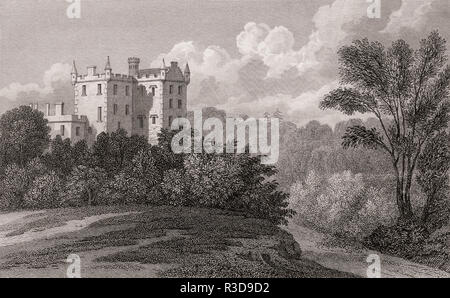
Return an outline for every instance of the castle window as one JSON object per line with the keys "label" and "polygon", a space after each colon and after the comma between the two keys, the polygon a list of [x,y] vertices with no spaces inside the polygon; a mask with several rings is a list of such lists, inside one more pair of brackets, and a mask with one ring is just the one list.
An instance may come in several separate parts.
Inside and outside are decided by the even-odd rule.
{"label": "castle window", "polygon": [[155,87],[150,88],[152,89],[152,95],[155,96],[156,92],[155,88],[156,89]]}
{"label": "castle window", "polygon": [[173,85],[170,85],[169,88],[169,94],[172,94],[173,92]]}
{"label": "castle window", "polygon": [[117,95],[118,91],[118,86],[116,83],[113,88],[113,94],[116,95]]}
{"label": "castle window", "polygon": [[142,130],[144,126],[144,117],[142,116],[140,116],[138,117],[139,121],[139,126]]}
{"label": "castle window", "polygon": [[178,94],[181,95],[183,90],[183,86],[178,86]]}
{"label": "castle window", "polygon": [[102,86],[103,85],[99,84],[97,86],[97,95],[102,95]]}
{"label": "castle window", "polygon": [[156,116],[152,117],[152,124],[155,125],[156,123],[156,117],[154,117]]}
{"label": "castle window", "polygon": [[129,86],[126,86],[125,93],[126,96],[129,96]]}
{"label": "castle window", "polygon": [[63,136],[64,136],[65,131],[65,127],[66,126],[62,125],[60,127],[60,135]]}
{"label": "castle window", "polygon": [[172,115],[171,117],[170,115],[168,119],[169,121],[169,126],[171,126],[173,119]]}
{"label": "castle window", "polygon": [[181,109],[182,107],[182,100],[178,100],[178,109]]}
{"label": "castle window", "polygon": [[125,108],[125,114],[128,115],[129,115],[129,105],[126,105]]}
{"label": "castle window", "polygon": [[82,85],[82,96],[87,96],[86,91],[86,85]]}
{"label": "castle window", "polygon": [[98,122],[102,122],[102,107],[98,107],[97,118],[98,118],[97,120]]}
{"label": "castle window", "polygon": [[76,136],[79,136],[80,134],[80,127],[76,127]]}
{"label": "castle window", "polygon": [[114,104],[113,107],[113,114],[116,115],[118,110],[118,108],[117,104]]}
{"label": "castle window", "polygon": [[144,96],[144,86],[141,86],[140,89],[141,96]]}
{"label": "castle window", "polygon": [[170,99],[169,102],[169,108],[173,108],[173,99]]}

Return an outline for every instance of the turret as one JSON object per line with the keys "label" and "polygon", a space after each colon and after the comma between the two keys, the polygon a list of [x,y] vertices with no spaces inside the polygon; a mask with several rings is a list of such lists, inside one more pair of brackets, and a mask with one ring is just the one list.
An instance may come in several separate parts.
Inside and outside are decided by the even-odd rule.
{"label": "turret", "polygon": [[107,57],[107,61],[105,67],[105,74],[107,79],[110,79],[112,74],[112,69],[110,63],[110,59],[108,55]]}
{"label": "turret", "polygon": [[138,77],[139,73],[139,69],[140,59],[135,57],[130,57],[129,59],[128,57],[129,69],[129,75],[131,76]]}
{"label": "turret", "polygon": [[75,64],[75,60],[73,60],[73,64],[72,68],[71,75],[72,84],[75,85],[77,83],[78,75],[77,69]]}
{"label": "turret", "polygon": [[187,62],[185,68],[184,72],[184,76],[186,84],[189,84],[190,82],[190,69],[188,64]]}

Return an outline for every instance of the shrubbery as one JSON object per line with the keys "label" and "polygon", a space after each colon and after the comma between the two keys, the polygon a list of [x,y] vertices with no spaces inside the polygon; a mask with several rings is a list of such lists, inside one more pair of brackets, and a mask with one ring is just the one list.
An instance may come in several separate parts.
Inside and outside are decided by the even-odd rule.
{"label": "shrubbery", "polygon": [[136,136],[129,137],[123,129],[111,134],[101,133],[91,148],[83,141],[73,145],[67,140],[63,140],[59,137],[52,140],[49,152],[21,167],[15,164],[9,165],[0,179],[1,186],[4,191],[0,195],[0,210],[31,209],[41,209],[71,206],[127,204],[140,204],[190,206],[241,211],[251,216],[266,219],[276,224],[283,223],[294,213],[287,208],[287,194],[279,191],[277,182],[272,178],[276,172],[275,167],[261,164],[260,157],[255,157],[248,154],[174,154],[171,149],[171,140],[176,132],[164,130],[159,134],[159,145],[150,146],[145,138]]}
{"label": "shrubbery", "polygon": [[274,167],[260,164],[260,157],[253,157],[248,154],[231,154],[223,155],[194,154],[186,156],[183,169],[167,171],[164,177],[162,188],[169,203],[175,205],[195,206],[243,211],[253,216],[270,220],[275,223],[286,223],[286,218],[291,216],[293,212],[287,208],[287,201],[288,195],[277,190],[278,184],[270,178],[276,173]]}
{"label": "shrubbery", "polygon": [[386,189],[376,189],[366,185],[362,174],[352,174],[349,170],[345,172],[331,175],[330,177],[322,177],[312,172],[308,175],[305,183],[296,183],[291,187],[290,207],[298,213],[295,219],[298,222],[305,222],[330,233],[354,237],[361,239],[365,236],[369,234],[380,225],[389,225],[394,223],[397,217],[397,211],[395,203],[389,193]]}
{"label": "shrubbery", "polygon": [[50,172],[50,173],[39,176],[34,180],[31,187],[24,197],[24,207],[32,209],[40,209],[55,208],[63,206],[63,200],[62,193],[64,185],[58,175],[54,172]]}

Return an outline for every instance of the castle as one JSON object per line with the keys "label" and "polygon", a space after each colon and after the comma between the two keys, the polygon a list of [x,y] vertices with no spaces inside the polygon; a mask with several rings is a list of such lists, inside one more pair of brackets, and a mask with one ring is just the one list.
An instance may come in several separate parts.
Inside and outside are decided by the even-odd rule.
{"label": "castle", "polygon": [[74,143],[81,140],[86,140],[91,145],[101,132],[114,132],[121,128],[126,130],[129,135],[139,135],[146,136],[151,144],[157,144],[157,136],[162,128],[170,128],[173,119],[180,117],[186,117],[187,111],[187,88],[190,82],[190,72],[188,63],[183,72],[176,62],[171,62],[170,66],[166,66],[164,60],[160,68],[140,69],[140,59],[133,57],[128,59],[129,71],[128,75],[113,73],[109,57],[108,57],[103,73],[97,73],[96,66],[87,66],[87,74],[83,75],[79,74],[74,60],[71,77],[74,93],[74,115],[65,115],[63,103],[56,104],[53,113],[49,103],[46,107],[45,115],[51,129],[51,138],[60,135],[63,139],[68,138]]}

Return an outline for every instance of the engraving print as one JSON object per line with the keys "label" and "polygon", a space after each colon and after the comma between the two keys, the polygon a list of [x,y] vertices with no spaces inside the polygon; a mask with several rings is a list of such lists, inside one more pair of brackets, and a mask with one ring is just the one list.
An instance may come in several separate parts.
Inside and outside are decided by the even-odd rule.
{"label": "engraving print", "polygon": [[180,293],[221,294],[243,292],[262,293],[273,290],[272,283],[258,283],[260,278],[450,278],[450,132],[449,127],[450,113],[450,0],[151,0],[147,1],[129,0],[1,0],[0,13],[0,278],[98,278],[253,278],[255,282],[225,285],[185,283],[175,289]]}

